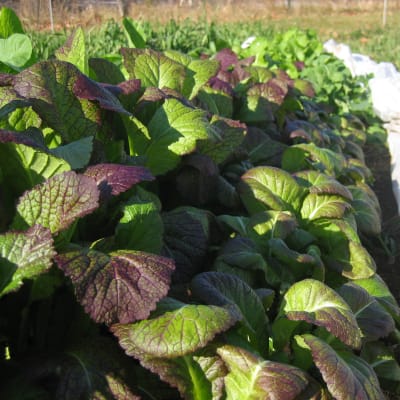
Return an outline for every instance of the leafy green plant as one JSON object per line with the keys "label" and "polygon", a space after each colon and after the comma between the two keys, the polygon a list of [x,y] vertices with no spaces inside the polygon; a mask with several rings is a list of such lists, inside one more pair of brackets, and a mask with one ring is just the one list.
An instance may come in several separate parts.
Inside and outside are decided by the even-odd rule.
{"label": "leafy green plant", "polygon": [[147,48],[122,48],[120,55],[122,65],[103,58],[88,58],[85,36],[79,28],[55,54],[56,58],[34,64],[15,74],[0,75],[0,322],[0,343],[5,352],[0,362],[1,398],[145,398],[225,399],[248,398],[338,398],[384,399],[384,390],[399,394],[399,367],[396,354],[400,308],[379,274],[379,269],[360,236],[380,235],[380,205],[369,185],[373,177],[365,163],[362,147],[367,139],[367,121],[350,114],[331,114],[332,103],[319,104],[312,83],[258,64],[255,57],[242,58],[229,48],[203,59],[171,50],[162,52]]}

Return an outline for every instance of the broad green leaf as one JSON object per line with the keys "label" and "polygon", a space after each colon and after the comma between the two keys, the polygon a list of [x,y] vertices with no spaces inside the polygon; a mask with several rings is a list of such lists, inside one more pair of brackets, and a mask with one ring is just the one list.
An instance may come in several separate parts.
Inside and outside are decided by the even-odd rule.
{"label": "broad green leaf", "polygon": [[328,195],[309,193],[305,198],[301,207],[301,215],[304,220],[310,220],[310,221],[322,218],[330,218],[339,219],[343,217],[345,213],[351,209],[351,206],[348,201],[339,196],[333,195]]}
{"label": "broad green leaf", "polygon": [[85,40],[85,36],[82,27],[77,27],[73,32],[68,38],[66,42],[62,47],[55,51],[55,57],[59,60],[68,62],[74,65],[83,73],[87,75],[89,74],[88,58],[86,50]]}
{"label": "broad green leaf", "polygon": [[0,39],[0,61],[13,69],[18,71],[30,60],[32,53],[32,44],[30,39],[27,35],[19,33],[15,33],[5,39]]}
{"label": "broad green leaf", "polygon": [[17,214],[14,220],[13,224],[15,228],[20,229],[24,227],[39,224],[49,229],[54,234],[66,229],[77,219],[92,212],[98,207],[99,191],[95,181],[91,178],[84,175],[78,175],[73,171],[69,171],[54,176],[30,190],[24,193],[19,200],[17,207]]}
{"label": "broad green leaf", "polygon": [[80,99],[74,93],[76,82],[83,76],[80,72],[74,65],[58,60],[51,60],[38,63],[20,72],[15,78],[14,90],[22,97],[29,100],[35,112],[52,128],[60,134],[65,142],[74,141],[86,136],[95,136],[99,129],[100,113],[100,108],[91,101],[85,98]]}
{"label": "broad green leaf", "polygon": [[215,117],[211,124],[210,136],[208,140],[199,142],[198,151],[203,154],[208,155],[217,164],[221,164],[229,158],[239,146],[241,146],[246,134],[246,126],[233,120],[223,118]]}
{"label": "broad green leaf", "polygon": [[297,221],[293,215],[289,212],[285,211],[274,211],[266,211],[255,214],[250,218],[249,224],[252,228],[258,235],[262,236],[261,240],[263,240],[267,237],[268,238],[279,238],[284,239],[296,229],[297,225]]}
{"label": "broad green leaf", "polygon": [[297,180],[299,184],[308,188],[311,193],[316,194],[320,194],[333,195],[340,196],[349,201],[353,200],[352,194],[348,187],[345,186],[332,177],[315,170],[309,170],[307,171],[301,171],[294,174],[294,176]]}
{"label": "broad green leaf", "polygon": [[360,187],[354,186],[350,186],[349,188],[353,196],[353,200],[351,203],[357,223],[358,229],[363,233],[369,235],[379,235],[381,232],[381,224],[382,216],[380,211],[379,202],[377,204],[374,194],[369,193],[373,191],[368,188],[366,184]]}
{"label": "broad green leaf", "polygon": [[314,169],[332,176],[334,177],[339,176],[345,167],[346,161],[343,155],[326,148],[317,147],[314,143],[308,143],[306,144],[300,144],[291,146],[284,151],[282,159],[282,168],[290,172],[295,172],[312,167]]}
{"label": "broad green leaf", "polygon": [[173,89],[179,92],[182,92],[186,73],[183,65],[171,59],[160,52],[149,49],[134,49],[123,48],[121,51],[124,61],[124,65],[131,79],[140,79],[143,87],[156,87],[160,89],[167,88]]}
{"label": "broad green leaf", "polygon": [[193,294],[207,304],[211,304],[226,307],[236,314],[241,323],[245,326],[247,339],[253,346],[256,349],[261,353],[265,352],[267,337],[267,328],[268,320],[262,302],[252,288],[239,278],[233,275],[219,272],[206,272],[196,275],[191,284]]}
{"label": "broad green leaf", "polygon": [[23,34],[24,32],[21,22],[14,10],[8,7],[0,7],[0,38],[7,38],[13,34],[18,33]]}
{"label": "broad green leaf", "polygon": [[377,299],[378,302],[397,320],[400,316],[400,309],[398,304],[395,298],[382,278],[377,274],[367,279],[359,279],[352,281],[357,285],[363,288],[372,296]]}
{"label": "broad green leaf", "polygon": [[288,400],[296,399],[306,388],[309,382],[308,374],[300,369],[290,365],[262,359],[243,349],[228,345],[217,348],[217,352],[226,364],[229,370],[228,374],[225,378],[225,385],[227,396],[227,400],[239,399],[256,400],[262,399],[269,400],[279,399]]}
{"label": "broad green leaf", "polygon": [[67,144],[63,146],[59,146],[50,150],[51,153],[57,157],[63,159],[68,162],[72,169],[74,170],[83,168],[89,163],[93,148],[93,137],[89,136],[73,142]]}
{"label": "broad green leaf", "polygon": [[380,341],[365,343],[361,352],[361,357],[370,364],[379,378],[389,381],[395,381],[397,384],[400,383],[400,367],[397,360],[393,350]]}
{"label": "broad green leaf", "polygon": [[48,153],[44,151],[27,145],[14,143],[0,143],[0,164],[3,174],[4,183],[6,182],[10,191],[19,196],[26,190],[30,189],[37,184],[42,183],[44,180],[56,175],[71,170],[70,165],[64,160]]}
{"label": "broad green leaf", "polygon": [[356,349],[361,348],[361,332],[356,320],[356,318],[348,304],[342,298],[338,293],[323,283],[319,281],[311,279],[306,279],[292,285],[286,293],[284,297],[284,302],[282,310],[286,313],[286,317],[291,320],[299,321],[303,321],[326,328],[331,333],[347,345]]}
{"label": "broad green leaf", "polygon": [[151,140],[146,149],[145,154],[147,160],[146,164],[155,175],[163,174],[173,169],[179,164],[181,156],[188,154],[194,151],[196,147],[197,141],[208,139],[209,124],[206,119],[205,112],[199,109],[192,108],[175,99],[166,99],[164,103],[156,112],[147,127],[151,138]]}
{"label": "broad green leaf", "polygon": [[124,205],[122,209],[123,215],[116,228],[115,235],[115,240],[120,248],[138,250],[159,254],[163,244],[163,236],[164,226],[160,214],[160,209],[159,200],[152,199],[148,193],[142,191],[130,199],[128,203]]}
{"label": "broad green leaf", "polygon": [[379,304],[377,300],[373,297],[364,289],[354,283],[350,282],[345,284],[338,289],[338,292],[350,307],[356,317],[357,322],[363,334],[363,341],[371,341],[388,336],[395,328],[395,322],[388,312]]}
{"label": "broad green leaf", "polygon": [[233,99],[231,95],[222,90],[215,89],[208,86],[203,86],[198,92],[196,96],[197,103],[200,103],[200,107],[206,110],[215,115],[218,115],[222,117],[229,118],[233,118]]}
{"label": "broad green leaf", "polygon": [[52,257],[56,254],[53,245],[53,240],[49,230],[39,225],[35,225],[24,232],[11,231],[0,236],[0,297],[10,292],[18,289],[23,284],[23,280],[33,278],[47,271],[52,266]]}
{"label": "broad green leaf", "polygon": [[365,400],[384,400],[385,397],[380,388],[378,379],[374,371],[365,361],[349,352],[344,352],[338,353],[324,341],[310,334],[298,336],[296,338],[299,345],[310,350],[315,364],[321,374],[327,386],[329,391],[334,398],[340,400],[352,400],[356,399]]}
{"label": "broad green leaf", "polygon": [[253,214],[257,212],[270,209],[278,211],[287,211],[296,212],[300,210],[302,200],[307,193],[306,189],[300,186],[290,174],[279,168],[263,166],[264,167],[256,167],[249,170],[242,176],[239,190],[242,200],[249,212]]}
{"label": "broad green leaf", "polygon": [[142,49],[146,47],[145,39],[143,33],[140,32],[135,25],[135,21],[132,19],[128,17],[124,17],[122,21],[123,29],[126,37],[127,37],[130,49],[131,48],[140,48]]}
{"label": "broad green leaf", "polygon": [[57,264],[72,281],[77,299],[94,321],[111,324],[119,322],[125,324],[146,318],[155,307],[157,302],[166,295],[169,289],[171,274],[175,266],[171,259],[144,252],[121,250],[113,252],[108,255],[94,250],[81,249],[68,251],[60,254],[55,257]]}
{"label": "broad green leaf", "polygon": [[120,345],[128,355],[140,358],[144,355],[147,357],[158,357],[173,358],[186,355],[204,347],[208,343],[218,334],[225,331],[235,324],[237,320],[227,309],[215,306],[195,305],[186,305],[174,311],[167,312],[158,317],[131,324],[116,324],[111,327],[112,332],[118,337]]}

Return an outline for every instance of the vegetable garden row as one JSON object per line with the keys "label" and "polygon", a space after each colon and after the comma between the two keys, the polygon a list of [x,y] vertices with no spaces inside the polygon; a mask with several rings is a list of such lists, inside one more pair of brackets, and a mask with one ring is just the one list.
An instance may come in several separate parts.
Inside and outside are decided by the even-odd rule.
{"label": "vegetable garden row", "polygon": [[3,8],[0,13],[0,50],[0,92],[0,344],[4,350],[0,365],[0,399],[329,399],[386,399],[400,394],[400,368],[395,356],[399,345],[400,311],[363,239],[381,235],[381,209],[370,185],[374,178],[365,163],[363,146],[370,141],[385,141],[385,132],[372,111],[367,86],[352,77],[341,61],[324,52],[314,33],[292,30],[271,40],[259,36],[249,47],[215,48],[215,54],[193,56],[174,50],[151,50],[132,19],[122,22],[131,45],[108,57],[87,57],[85,33],[79,27],[49,60],[33,60],[30,40],[13,11]]}

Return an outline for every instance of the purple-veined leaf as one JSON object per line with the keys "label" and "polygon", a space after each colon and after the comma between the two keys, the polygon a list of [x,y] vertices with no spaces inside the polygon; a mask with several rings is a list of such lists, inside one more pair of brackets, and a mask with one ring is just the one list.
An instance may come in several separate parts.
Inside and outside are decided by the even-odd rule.
{"label": "purple-veined leaf", "polygon": [[39,62],[24,70],[15,76],[14,88],[17,94],[22,98],[28,100],[35,112],[52,128],[61,135],[64,141],[68,142],[80,139],[85,136],[95,136],[99,129],[100,115],[100,109],[96,104],[89,100],[83,98],[79,99],[74,93],[74,86],[78,79],[82,74],[75,66],[69,63],[57,60]]}
{"label": "purple-veined leaf", "polygon": [[254,213],[270,209],[278,211],[288,211],[295,212],[300,210],[302,200],[308,191],[299,185],[293,177],[287,172],[281,169],[273,167],[262,166],[253,168],[247,171],[241,178],[241,182],[239,185],[239,190],[242,200],[249,212]]}
{"label": "purple-veined leaf", "polygon": [[140,79],[143,87],[150,87],[152,86],[161,89],[165,87],[182,92],[186,73],[184,65],[181,64],[171,59],[160,52],[149,49],[144,49],[122,48],[121,53],[123,57],[125,67],[131,79]]}
{"label": "purple-veined leaf", "polygon": [[384,400],[385,398],[380,388],[378,379],[372,368],[362,359],[349,352],[337,352],[325,342],[321,339],[309,334],[305,334],[300,336],[296,336],[296,340],[301,347],[307,348],[311,351],[312,357],[316,366],[319,370],[332,396],[338,400],[352,400],[356,399],[363,400]]}
{"label": "purple-veined leaf", "polygon": [[143,181],[150,181],[155,179],[147,168],[138,166],[133,166],[114,164],[95,164],[97,165],[90,166],[85,170],[84,175],[88,176],[94,179],[100,191],[101,198],[105,199],[111,195],[115,196],[128,190],[134,185]]}
{"label": "purple-veined leaf", "polygon": [[39,224],[50,229],[50,231],[54,234],[66,229],[76,220],[92,212],[98,207],[99,191],[95,181],[90,177],[83,175],[79,175],[72,171],[68,171],[52,177],[23,194],[20,198],[17,207],[17,214],[14,220],[13,224],[17,229],[26,226],[31,226],[35,224]]}
{"label": "purple-veined leaf", "polygon": [[6,130],[0,129],[0,143],[9,143],[22,144],[38,149],[43,150],[47,150],[43,143],[41,143],[25,133],[21,132]]}
{"label": "purple-veined leaf", "polygon": [[53,240],[49,230],[39,225],[35,225],[24,232],[13,231],[0,235],[0,297],[5,294],[18,289],[23,283],[23,279],[29,279],[39,275],[48,270],[52,264],[52,257],[56,254],[53,245]]}
{"label": "purple-veined leaf", "polygon": [[356,349],[361,348],[361,332],[354,315],[350,307],[342,298],[339,294],[322,282],[312,279],[305,279],[292,285],[286,293],[284,297],[285,301],[283,306],[283,310],[289,320],[299,321],[303,321],[323,327],[347,345]]}
{"label": "purple-veined leaf", "polygon": [[307,388],[309,381],[307,373],[299,368],[290,365],[272,361],[264,360],[241,348],[229,345],[225,345],[216,350],[219,355],[227,365],[229,372],[225,378],[225,386],[228,399],[238,399],[257,400],[261,399],[270,400],[294,400]]}
{"label": "purple-veined leaf", "polygon": [[376,299],[369,294],[366,290],[352,282],[350,282],[341,286],[337,291],[351,308],[356,318],[358,324],[363,334],[363,341],[371,341],[388,336],[395,328],[395,322],[388,312],[380,305]]}
{"label": "purple-veined leaf", "polygon": [[141,321],[131,324],[114,324],[111,328],[112,332],[118,337],[120,345],[125,351],[129,355],[140,359],[144,357],[170,358],[174,358],[187,355],[206,346],[218,334],[227,330],[237,322],[237,317],[232,314],[228,309],[216,306],[196,305],[185,305],[180,308],[173,311],[167,312],[155,318]]}
{"label": "purple-veined leaf", "polygon": [[152,310],[156,308],[156,303],[168,293],[171,273],[174,269],[174,264],[171,259],[148,253],[135,251],[121,250],[113,252],[108,255],[94,250],[81,249],[68,251],[60,254],[55,257],[57,264],[72,281],[77,299],[95,322],[103,322],[110,325],[118,322],[125,324],[147,318]]}

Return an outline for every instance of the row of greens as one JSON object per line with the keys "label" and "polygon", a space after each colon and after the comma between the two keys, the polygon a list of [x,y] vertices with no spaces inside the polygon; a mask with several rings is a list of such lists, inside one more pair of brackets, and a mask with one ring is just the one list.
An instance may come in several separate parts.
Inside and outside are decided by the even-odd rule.
{"label": "row of greens", "polygon": [[[0,397],[10,399],[175,399],[385,399],[384,392],[399,394],[400,370],[395,353],[399,343],[400,310],[361,239],[381,234],[381,214],[378,200],[369,185],[373,178],[364,160],[363,145],[384,132],[374,121],[365,87],[352,80],[340,62],[323,53],[312,34],[298,32],[298,46],[286,43],[298,68],[292,70],[290,59],[278,60],[278,54],[288,54],[284,44],[273,53],[261,38],[246,49],[222,49],[212,56],[194,57],[175,51],[156,51],[146,47],[132,21],[125,21],[133,45],[111,59],[87,57],[84,32],[78,28],[52,59],[25,65],[1,59],[7,71],[0,74],[0,342],[4,352],[0,363]],[[10,10],[1,9],[3,45],[21,31],[18,19]]]}

